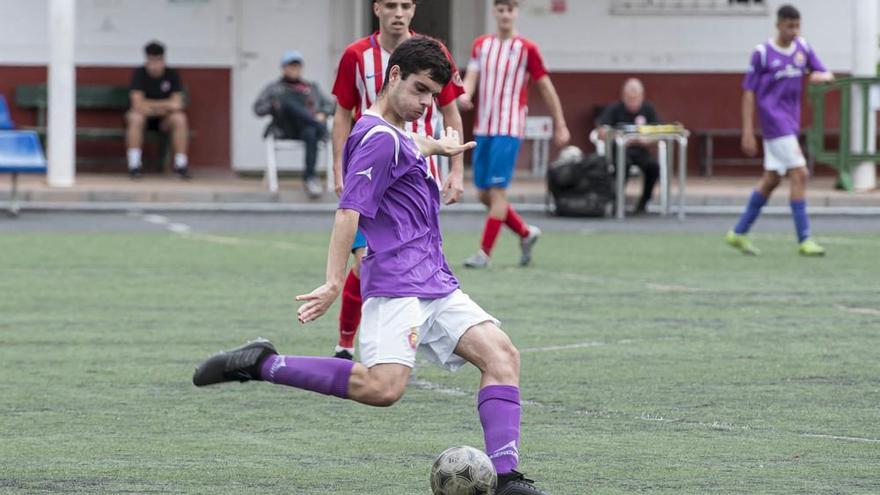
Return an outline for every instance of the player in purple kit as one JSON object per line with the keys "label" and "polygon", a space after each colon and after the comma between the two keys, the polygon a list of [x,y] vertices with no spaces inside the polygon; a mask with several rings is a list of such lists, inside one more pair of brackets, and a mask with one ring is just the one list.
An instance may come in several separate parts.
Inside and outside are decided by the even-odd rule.
{"label": "player in purple kit", "polygon": [[763,133],[764,163],[765,171],[744,212],[735,226],[726,236],[726,243],[746,254],[757,256],[760,252],[746,235],[783,176],[788,175],[791,181],[790,204],[799,244],[799,253],[806,256],[821,256],[825,254],[824,248],[810,238],[809,222],[806,210],[806,188],[809,174],[798,140],[800,125],[800,105],[804,75],[809,75],[809,83],[830,82],[834,77],[825,68],[807,42],[800,36],[800,14],[793,6],[783,5],[777,12],[777,37],[757,46],[751,57],[750,66],[743,83],[742,115],[743,119],[742,149],[749,156],[755,156],[757,148],[753,125],[754,106],[757,101],[759,119]]}
{"label": "player in purple kit", "polygon": [[444,257],[439,222],[440,192],[424,157],[436,154],[452,156],[474,147],[474,143],[461,144],[459,134],[451,127],[437,140],[407,132],[405,124],[419,118],[452,76],[451,65],[438,42],[427,37],[414,37],[402,43],[391,55],[379,99],[355,124],[343,150],[345,180],[331,236],[325,284],[296,300],[304,301],[297,314],[303,324],[317,319],[329,309],[342,288],[350,247],[359,226],[370,248],[361,265],[363,302],[360,344],[362,363],[331,357],[280,356],[269,340],[261,339],[210,357],[197,368],[192,380],[197,387],[231,381],[263,380],[381,407],[392,405],[403,396],[418,350],[427,358],[452,371],[469,362],[482,371],[477,406],[488,453],[499,475],[497,495],[540,495],[544,493],[517,471],[520,428],[519,354],[496,320],[462,292]]}

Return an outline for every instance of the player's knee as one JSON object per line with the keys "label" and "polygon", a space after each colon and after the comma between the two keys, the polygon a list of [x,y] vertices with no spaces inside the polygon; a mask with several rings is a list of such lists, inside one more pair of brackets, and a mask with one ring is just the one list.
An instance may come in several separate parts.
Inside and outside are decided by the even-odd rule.
{"label": "player's knee", "polygon": [[131,110],[126,113],[125,118],[126,122],[129,127],[143,127],[145,120],[144,114]]}
{"label": "player's knee", "polygon": [[185,113],[179,111],[172,113],[169,117],[169,121],[171,125],[175,128],[186,128],[188,121]]}
{"label": "player's knee", "polygon": [[374,405],[378,407],[390,407],[399,401],[404,396],[405,387],[385,387],[385,388],[378,390],[375,396]]}
{"label": "player's knee", "polygon": [[498,339],[492,353],[487,362],[487,372],[497,379],[503,381],[515,380],[519,377],[520,363],[520,353],[507,336],[508,335],[501,333],[503,337]]}

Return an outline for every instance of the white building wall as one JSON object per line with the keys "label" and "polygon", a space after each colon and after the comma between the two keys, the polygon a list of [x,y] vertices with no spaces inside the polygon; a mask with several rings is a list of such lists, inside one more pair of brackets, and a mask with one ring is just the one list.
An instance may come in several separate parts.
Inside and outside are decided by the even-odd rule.
{"label": "white building wall", "polygon": [[[802,14],[802,34],[816,49],[820,57],[831,70],[849,70],[851,62],[851,46],[852,6],[850,0],[769,0],[767,16],[742,15],[738,16],[722,15],[636,16],[611,14],[612,0],[567,0],[565,14],[552,13],[550,0],[522,0],[518,25],[520,33],[538,42],[549,68],[556,71],[592,71],[705,72],[742,72],[755,45],[769,38],[775,31],[775,11],[782,3],[794,4]],[[494,18],[487,16],[485,30],[494,31]]]}
{"label": "white building wall", "polygon": [[[144,44],[156,38],[168,47],[167,57],[170,65],[201,66],[231,66],[235,60],[238,0],[76,0],[76,35],[75,60],[78,65],[131,66],[142,62]],[[47,0],[0,0],[0,65],[44,65],[48,62]]]}

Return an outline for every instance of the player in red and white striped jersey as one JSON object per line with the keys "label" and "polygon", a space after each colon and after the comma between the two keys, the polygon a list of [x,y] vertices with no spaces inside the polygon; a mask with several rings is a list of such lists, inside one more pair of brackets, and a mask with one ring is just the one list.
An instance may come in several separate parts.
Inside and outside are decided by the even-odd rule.
{"label": "player in red and white striped jersey", "polygon": [[479,251],[464,261],[466,267],[481,268],[488,267],[491,251],[504,223],[521,237],[521,265],[529,265],[533,247],[540,234],[540,229],[526,224],[507,201],[506,189],[512,177],[524,129],[527,112],[527,89],[530,81],[535,81],[554,119],[554,143],[559,146],[566,145],[570,137],[558,96],[535,43],[519,35],[514,26],[518,13],[518,0],[494,0],[494,14],[498,32],[479,37],[473,43],[471,60],[468,66],[464,82],[465,92],[459,99],[460,106],[465,110],[473,108],[473,99],[478,100],[474,131],[477,147],[473,155],[474,182],[479,191],[479,198],[489,209]]}
{"label": "player in red and white striped jersey", "polygon": [[[384,82],[390,57],[395,48],[415,34],[409,28],[416,9],[416,0],[373,0],[372,9],[379,21],[379,31],[354,42],[347,47],[341,58],[332,92],[338,98],[333,124],[333,150],[336,193],[340,194],[344,186],[342,170],[342,151],[353,124],[376,100]],[[340,315],[340,337],[336,349],[336,356],[352,359],[354,340],[360,320],[362,302],[360,292],[359,267],[367,243],[359,232],[352,249],[355,261],[342,289],[342,301]],[[444,86],[434,103],[421,118],[409,124],[411,132],[425,136],[433,136],[435,131],[443,127],[452,127],[463,135],[461,119],[456,102],[457,97],[465,92],[458,70],[447,49],[441,44],[452,66],[453,79]],[[448,176],[443,181],[433,156],[428,159],[432,174],[441,185],[446,204],[455,203],[463,192],[463,156],[452,157]]]}

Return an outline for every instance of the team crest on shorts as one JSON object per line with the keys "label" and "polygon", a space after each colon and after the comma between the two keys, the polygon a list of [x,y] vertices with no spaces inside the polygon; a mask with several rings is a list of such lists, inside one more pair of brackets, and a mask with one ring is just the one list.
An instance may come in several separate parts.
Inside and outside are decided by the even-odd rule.
{"label": "team crest on shorts", "polygon": [[416,350],[418,345],[419,337],[419,333],[418,328],[414,327],[410,331],[407,338],[409,346],[414,350]]}

